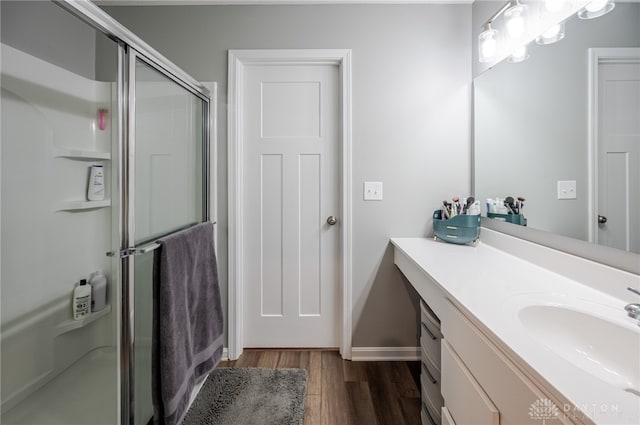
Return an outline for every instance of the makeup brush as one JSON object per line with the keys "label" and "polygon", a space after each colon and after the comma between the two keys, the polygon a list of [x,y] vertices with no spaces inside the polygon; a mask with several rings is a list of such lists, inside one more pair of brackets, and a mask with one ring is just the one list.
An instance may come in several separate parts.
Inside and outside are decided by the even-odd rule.
{"label": "makeup brush", "polygon": [[458,195],[451,198],[453,202],[452,205],[452,209],[455,214],[454,215],[460,214],[460,204]]}
{"label": "makeup brush", "polygon": [[518,213],[521,214],[522,214],[522,210],[524,206],[524,204],[525,198],[521,196],[518,196]]}
{"label": "makeup brush", "polygon": [[515,209],[516,211],[516,207],[515,202],[513,197],[509,196],[504,200],[504,204],[508,209],[510,214],[516,214]]}
{"label": "makeup brush", "polygon": [[449,209],[448,205],[449,205],[447,201],[445,199],[442,203],[443,206],[442,211],[443,219],[449,219],[450,217]]}
{"label": "makeup brush", "polygon": [[467,198],[464,206],[463,207],[463,214],[466,214],[468,210],[475,201],[475,198],[471,196]]}

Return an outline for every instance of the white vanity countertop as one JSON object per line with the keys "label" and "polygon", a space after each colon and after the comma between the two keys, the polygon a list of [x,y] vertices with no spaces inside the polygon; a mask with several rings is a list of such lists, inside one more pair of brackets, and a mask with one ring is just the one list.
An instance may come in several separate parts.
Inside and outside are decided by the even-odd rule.
{"label": "white vanity countertop", "polygon": [[[494,339],[503,344],[520,358],[520,363],[530,375],[548,383],[568,402],[579,407],[582,412],[574,412],[585,422],[594,422],[598,424],[640,424],[640,397],[599,379],[547,348],[541,340],[533,337],[519,319],[520,308],[528,305],[563,306],[599,317],[632,331],[638,338],[628,341],[611,340],[611,344],[619,344],[622,351],[627,347],[640,347],[640,330],[633,319],[627,317],[624,308],[626,302],[483,243],[476,247],[465,245],[455,245],[424,238],[391,238],[392,244],[438,284],[446,295],[473,315],[472,319],[481,323],[493,333]],[[597,361],[587,357],[585,361]],[[558,406],[561,412],[565,406]],[[565,336],[559,334],[560,341]]]}

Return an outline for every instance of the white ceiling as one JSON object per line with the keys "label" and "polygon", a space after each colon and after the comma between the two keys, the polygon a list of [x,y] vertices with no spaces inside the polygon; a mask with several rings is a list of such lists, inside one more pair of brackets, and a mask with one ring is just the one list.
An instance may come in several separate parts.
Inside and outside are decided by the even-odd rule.
{"label": "white ceiling", "polygon": [[170,5],[284,5],[307,5],[330,4],[435,4],[470,4],[475,0],[94,0],[94,3],[104,6],[147,6]]}

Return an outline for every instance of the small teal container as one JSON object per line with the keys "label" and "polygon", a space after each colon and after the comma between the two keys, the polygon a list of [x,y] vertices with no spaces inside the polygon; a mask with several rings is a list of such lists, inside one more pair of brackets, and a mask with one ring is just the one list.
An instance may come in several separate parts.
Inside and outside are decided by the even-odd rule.
{"label": "small teal container", "polygon": [[505,214],[491,213],[487,213],[487,217],[493,219],[499,220],[514,224],[523,226],[527,226],[527,219],[521,214]]}
{"label": "small teal container", "polygon": [[475,245],[479,238],[480,230],[480,215],[458,215],[448,219],[442,219],[442,210],[435,210],[433,214],[433,219],[434,239],[439,239],[448,242],[458,244],[465,244],[472,243]]}

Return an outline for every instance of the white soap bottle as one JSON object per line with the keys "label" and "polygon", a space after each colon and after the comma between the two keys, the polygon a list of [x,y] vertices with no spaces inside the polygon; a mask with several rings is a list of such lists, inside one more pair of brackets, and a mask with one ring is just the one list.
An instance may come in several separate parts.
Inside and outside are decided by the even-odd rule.
{"label": "white soap bottle", "polygon": [[98,164],[90,166],[90,174],[88,187],[87,194],[87,199],[90,201],[95,201],[104,200],[105,196],[104,175],[104,169],[103,165]]}
{"label": "white soap bottle", "polygon": [[90,275],[89,283],[91,287],[91,311],[96,312],[102,310],[106,305],[106,299],[107,279],[100,269]]}
{"label": "white soap bottle", "polygon": [[91,286],[88,284],[86,279],[82,279],[79,284],[74,290],[73,299],[73,319],[78,320],[85,318],[90,314],[91,302]]}

